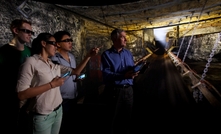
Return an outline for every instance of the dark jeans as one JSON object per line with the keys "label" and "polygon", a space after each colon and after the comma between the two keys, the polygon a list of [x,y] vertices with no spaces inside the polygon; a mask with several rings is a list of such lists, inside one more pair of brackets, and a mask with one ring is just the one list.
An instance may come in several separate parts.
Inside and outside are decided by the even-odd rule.
{"label": "dark jeans", "polygon": [[[16,134],[27,134],[27,126],[24,125],[26,125],[26,119],[23,118],[23,114],[23,113],[20,113],[19,105],[19,101],[17,97],[17,93],[11,92],[5,94],[4,93],[1,95],[5,96],[8,96],[7,99],[0,101],[2,102],[1,107],[5,109],[3,110],[2,111],[2,116],[3,114],[2,122],[5,122],[1,125],[1,129],[2,133],[4,131],[8,133],[14,133],[16,130]],[[10,88],[9,88],[6,90],[14,90]],[[24,122],[25,124],[23,124]]]}
{"label": "dark jeans", "polygon": [[131,123],[132,117],[133,99],[133,90],[132,86],[126,87],[119,87],[105,86],[104,93],[104,100],[106,103],[108,107],[107,110],[107,112],[110,116],[108,125],[109,123],[110,127],[110,134],[129,134],[131,133],[132,121]]}
{"label": "dark jeans", "polygon": [[63,115],[62,122],[59,134],[67,134],[71,132],[73,132],[78,128],[75,128],[76,125],[75,124],[77,123],[75,119],[76,115],[77,117],[76,113],[77,99],[63,99],[62,105],[63,109]]}
{"label": "dark jeans", "polygon": [[32,134],[32,127],[33,121],[32,123],[32,118],[31,114],[26,111],[26,108],[20,108],[18,113],[18,117],[17,126],[18,127],[17,130],[18,128],[17,133],[20,134]]}
{"label": "dark jeans", "polygon": [[[1,126],[1,131],[4,132],[2,131],[9,133],[13,133],[18,130],[18,115],[19,109],[17,105],[16,106],[14,102],[8,102],[5,100],[4,104],[0,106],[2,106],[2,113],[3,117],[2,120],[3,124]],[[8,101],[14,101],[12,100],[8,99],[10,100]],[[18,134],[20,134],[19,132]]]}

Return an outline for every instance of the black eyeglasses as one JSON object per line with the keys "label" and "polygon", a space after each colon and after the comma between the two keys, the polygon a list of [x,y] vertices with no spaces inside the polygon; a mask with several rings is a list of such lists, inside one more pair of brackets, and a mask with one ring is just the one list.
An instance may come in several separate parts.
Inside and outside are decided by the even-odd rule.
{"label": "black eyeglasses", "polygon": [[73,40],[71,39],[64,39],[66,40],[57,41],[60,42],[73,42]]}
{"label": "black eyeglasses", "polygon": [[57,47],[57,45],[55,41],[45,41],[46,43],[54,46]]}
{"label": "black eyeglasses", "polygon": [[26,29],[17,29],[25,33],[34,35],[34,32],[30,30]]}

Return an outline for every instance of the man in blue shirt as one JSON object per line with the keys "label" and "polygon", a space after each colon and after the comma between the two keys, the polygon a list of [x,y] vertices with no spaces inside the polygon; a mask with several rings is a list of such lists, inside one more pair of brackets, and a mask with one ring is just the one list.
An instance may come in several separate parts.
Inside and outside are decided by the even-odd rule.
{"label": "man in blue shirt", "polygon": [[111,128],[110,133],[113,134],[129,134],[131,130],[131,121],[133,102],[133,90],[132,86],[133,84],[133,80],[137,75],[138,77],[138,72],[134,72],[133,69],[134,65],[135,65],[132,53],[129,50],[125,49],[127,39],[126,38],[126,32],[120,29],[116,29],[112,31],[111,35],[111,39],[113,43],[112,47],[109,49],[103,52],[101,56],[101,68],[103,77],[103,81],[105,85],[104,94],[104,99],[107,104],[108,104],[108,108],[107,112],[112,112],[107,114],[111,114],[110,118]]}
{"label": "man in blue shirt", "polygon": [[[79,97],[79,91],[76,79],[76,75],[70,75],[72,76],[67,76],[65,81],[63,85],[60,88],[61,93],[63,101],[62,103],[63,113],[63,117],[61,126],[59,134],[64,134],[70,132],[70,130],[73,130],[73,126],[75,126],[75,124],[74,124],[77,116],[76,113],[77,101]],[[54,35],[55,38],[57,42],[57,54],[56,52],[55,56],[51,57],[52,61],[56,62],[65,66],[73,68],[76,68],[76,61],[75,57],[71,52],[72,47],[73,43],[72,44],[73,40],[71,38],[71,34],[67,31],[57,31]]]}

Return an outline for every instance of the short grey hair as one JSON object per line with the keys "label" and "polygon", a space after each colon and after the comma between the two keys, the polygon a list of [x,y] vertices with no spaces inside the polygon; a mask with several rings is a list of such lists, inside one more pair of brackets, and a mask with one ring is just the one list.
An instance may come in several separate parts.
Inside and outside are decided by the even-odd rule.
{"label": "short grey hair", "polygon": [[111,33],[111,40],[113,41],[118,38],[118,36],[121,34],[119,33],[126,32],[122,29],[114,29]]}

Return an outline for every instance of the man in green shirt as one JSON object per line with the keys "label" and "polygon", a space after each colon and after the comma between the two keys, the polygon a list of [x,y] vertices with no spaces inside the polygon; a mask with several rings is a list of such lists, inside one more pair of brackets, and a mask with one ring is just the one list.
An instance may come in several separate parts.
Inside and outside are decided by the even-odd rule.
{"label": "man in green shirt", "polygon": [[[3,128],[9,133],[14,133],[15,129],[22,129],[18,126],[19,108],[19,103],[16,90],[17,80],[20,65],[25,61],[25,58],[31,56],[31,51],[30,47],[26,45],[26,43],[30,43],[32,35],[34,35],[34,33],[32,30],[32,23],[27,20],[23,19],[14,19],[10,25],[10,29],[13,35],[13,36],[12,40],[8,43],[0,47],[0,79],[1,85],[2,103],[3,112],[5,117],[3,119]],[[26,127],[28,126],[23,126]]]}

